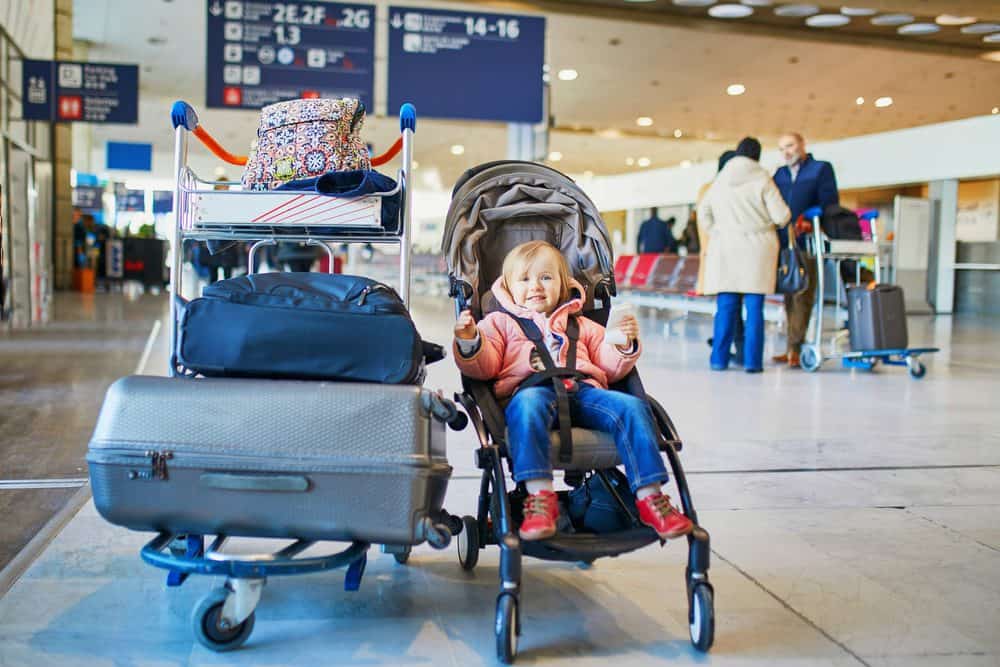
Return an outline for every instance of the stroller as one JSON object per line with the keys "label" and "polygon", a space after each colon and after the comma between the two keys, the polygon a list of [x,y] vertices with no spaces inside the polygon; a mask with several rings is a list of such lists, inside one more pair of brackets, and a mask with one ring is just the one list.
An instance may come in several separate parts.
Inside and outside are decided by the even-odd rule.
{"label": "stroller", "polygon": [[[575,277],[585,288],[583,315],[605,326],[616,291],[612,248],[608,233],[593,203],[570,178],[551,168],[528,162],[504,161],[484,164],[466,172],[455,186],[441,246],[448,264],[451,297],[455,300],[456,315],[467,308],[477,320],[498,307],[489,288],[500,273],[504,257],[515,246],[531,240],[546,240],[562,251]],[[492,543],[500,546],[500,591],[496,605],[495,628],[498,659],[507,664],[515,659],[520,631],[521,559],[525,555],[548,560],[590,563],[598,558],[623,554],[660,540],[654,531],[638,522],[634,507],[629,507],[613,483],[620,462],[612,437],[602,433],[572,427],[570,452],[559,451],[565,445],[554,431],[551,451],[554,468],[565,470],[565,481],[572,487],[593,483],[602,485],[630,527],[607,533],[561,531],[548,540],[521,542],[517,530],[519,503],[527,492],[521,484],[509,492],[502,461],[508,458],[504,412],[489,383],[462,376],[463,393],[456,395],[478,434],[477,466],[483,470],[476,517],[466,516],[457,541],[461,567],[469,572],[477,565],[479,550]],[[698,525],[688,537],[688,562],[686,574],[691,642],[700,651],[708,651],[714,639],[713,587],[708,580],[710,535]],[[610,388],[646,399],[662,437],[660,448],[669,462],[684,513],[697,525],[697,519],[678,454],[683,446],[668,415],[656,400],[646,395],[636,369]]]}

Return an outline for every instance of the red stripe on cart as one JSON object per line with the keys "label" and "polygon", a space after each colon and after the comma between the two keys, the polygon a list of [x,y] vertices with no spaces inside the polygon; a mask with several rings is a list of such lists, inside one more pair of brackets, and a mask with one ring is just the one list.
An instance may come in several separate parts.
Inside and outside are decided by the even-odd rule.
{"label": "red stripe on cart", "polygon": [[[322,200],[317,204],[305,208],[295,207],[301,209],[292,213],[290,208],[283,216],[266,221],[266,222],[288,224],[301,224],[302,219],[301,216],[309,211],[313,211],[310,216],[314,216],[318,213],[336,209],[354,202],[349,199],[337,199],[322,195],[316,195],[313,199],[306,203],[311,203],[317,199]],[[314,211],[317,207],[322,211]]]}
{"label": "red stripe on cart", "polygon": [[338,221],[334,224],[347,224],[347,223],[372,219],[372,215],[370,212],[363,215],[345,220],[337,220],[346,216],[356,215],[359,211],[349,211],[330,218],[319,219],[305,223],[311,226],[319,224],[330,223],[334,221]]}
{"label": "red stripe on cart", "polygon": [[301,194],[294,197],[263,213],[256,218],[255,218],[250,222],[259,222],[266,216],[276,213],[283,208],[303,197],[307,195]]}

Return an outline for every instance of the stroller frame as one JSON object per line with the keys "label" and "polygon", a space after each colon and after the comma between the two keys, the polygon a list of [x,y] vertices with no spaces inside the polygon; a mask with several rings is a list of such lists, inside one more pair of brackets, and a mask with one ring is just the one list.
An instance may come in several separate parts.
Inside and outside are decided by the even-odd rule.
{"label": "stroller frame", "polygon": [[[478,562],[479,550],[494,544],[500,547],[499,579],[500,589],[496,602],[495,627],[497,656],[505,664],[513,663],[517,653],[517,638],[521,634],[520,613],[522,558],[528,556],[547,560],[577,562],[589,566],[596,558],[620,555],[659,541],[664,544],[652,529],[639,524],[633,509],[628,507],[609,481],[605,470],[592,471],[602,482],[624,514],[631,518],[632,527],[624,531],[603,535],[582,533],[557,535],[547,540],[525,542],[519,538],[514,521],[503,460],[513,471],[505,440],[504,414],[488,383],[462,375],[463,392],[454,396],[467,414],[479,441],[475,462],[482,473],[476,516],[462,517],[462,529],[457,538],[459,560],[463,570],[472,571]],[[646,399],[661,435],[660,450],[667,457],[684,513],[697,525],[687,537],[688,561],[685,573],[691,642],[698,651],[708,652],[714,640],[714,588],[707,578],[710,561],[710,534],[698,525],[697,516],[678,453],[683,445],[669,416],[656,400],[645,393],[637,371],[633,369],[625,378],[611,388]],[[469,285],[452,279],[451,295],[455,300],[456,316],[468,307]],[[615,285],[602,282],[597,288],[604,303],[609,304]],[[595,313],[606,322],[607,309]],[[577,474],[576,482],[582,482],[582,475]]]}

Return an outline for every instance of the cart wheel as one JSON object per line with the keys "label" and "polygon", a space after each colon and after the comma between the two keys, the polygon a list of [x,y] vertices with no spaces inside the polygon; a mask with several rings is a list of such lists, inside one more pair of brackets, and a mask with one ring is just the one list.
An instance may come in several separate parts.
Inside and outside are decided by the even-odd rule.
{"label": "cart wheel", "polygon": [[192,614],[192,623],[196,639],[203,645],[209,649],[218,652],[223,652],[233,650],[244,644],[249,637],[253,629],[255,621],[255,613],[251,613],[243,622],[234,627],[221,627],[222,620],[221,615],[223,607],[229,592],[226,588],[216,588],[203,598],[195,608]]}
{"label": "cart wheel", "polygon": [[468,571],[472,571],[478,563],[480,544],[478,529],[478,521],[473,517],[469,516],[465,516],[461,518],[462,524],[462,530],[458,535],[457,544],[459,561],[463,570]]}
{"label": "cart wheel", "polygon": [[495,621],[495,631],[497,643],[497,655],[500,661],[505,664],[512,664],[517,654],[518,606],[517,599],[513,594],[503,593],[498,597]]}
{"label": "cart wheel", "polygon": [[187,536],[183,534],[175,535],[169,544],[168,549],[171,555],[175,557],[184,557],[187,553]]}
{"label": "cart wheel", "polygon": [[800,366],[808,372],[814,372],[819,369],[822,363],[822,358],[816,346],[810,345],[803,345],[800,354]]}
{"label": "cart wheel", "polygon": [[412,548],[408,546],[404,551],[392,553],[397,564],[403,565],[407,564],[408,561],[411,554]]}
{"label": "cart wheel", "polygon": [[714,641],[714,604],[712,588],[705,584],[696,584],[692,590],[690,616],[690,637],[693,645],[699,652],[708,652]]}
{"label": "cart wheel", "polygon": [[926,374],[927,370],[925,365],[916,357],[907,357],[906,360],[907,365],[910,376],[915,379],[922,379]]}

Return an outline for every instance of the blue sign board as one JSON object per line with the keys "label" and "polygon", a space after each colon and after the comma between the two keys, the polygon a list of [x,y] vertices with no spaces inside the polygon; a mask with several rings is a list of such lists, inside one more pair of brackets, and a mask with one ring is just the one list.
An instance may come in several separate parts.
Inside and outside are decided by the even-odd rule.
{"label": "blue sign board", "polygon": [[318,0],[284,2],[228,0],[206,0],[207,12],[207,107],[256,109],[285,99],[358,97],[368,109],[372,109],[375,39],[375,5],[330,2]]}
{"label": "blue sign board", "polygon": [[116,211],[139,212],[145,211],[145,194],[144,190],[136,190],[126,189],[124,184],[118,183],[115,186],[116,202]]}
{"label": "blue sign board", "polygon": [[23,60],[22,104],[24,120],[136,124],[138,120],[139,71],[137,65],[57,61]]}
{"label": "blue sign board", "polygon": [[103,204],[102,200],[104,192],[104,188],[99,186],[84,186],[78,185],[72,189],[72,206],[80,209],[86,212],[98,211],[103,209]]}
{"label": "blue sign board", "polygon": [[150,171],[152,170],[152,144],[144,143],[114,142],[109,141],[106,145],[106,165],[108,169]]}
{"label": "blue sign board", "polygon": [[537,123],[543,120],[543,75],[545,40],[545,19],[540,17],[478,13],[460,10],[436,10],[391,6],[389,13],[388,107],[392,112],[405,102],[412,102],[422,117]]}
{"label": "blue sign board", "polygon": [[173,212],[173,197],[174,193],[171,191],[153,191],[152,210],[153,214],[165,214]]}

